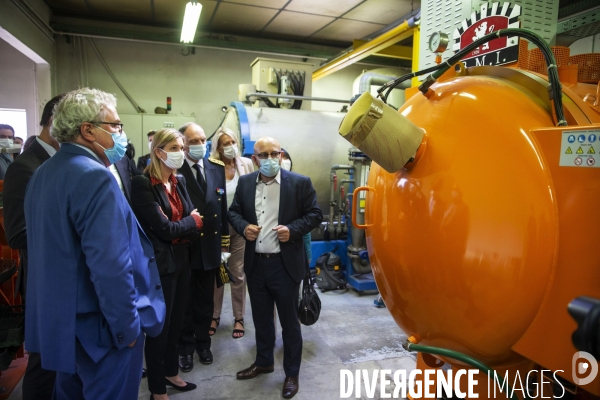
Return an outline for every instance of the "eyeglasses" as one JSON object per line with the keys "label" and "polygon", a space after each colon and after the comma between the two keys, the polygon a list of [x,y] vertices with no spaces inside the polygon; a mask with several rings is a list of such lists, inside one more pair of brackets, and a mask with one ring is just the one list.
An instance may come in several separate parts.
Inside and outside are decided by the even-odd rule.
{"label": "eyeglasses", "polygon": [[125,124],[113,122],[97,121],[90,121],[91,123],[96,124],[106,124],[111,125],[117,128],[119,133],[123,133],[123,129],[124,125]]}
{"label": "eyeglasses", "polygon": [[275,158],[279,157],[281,153],[281,151],[274,151],[270,153],[261,153],[257,154],[257,157],[260,159]]}

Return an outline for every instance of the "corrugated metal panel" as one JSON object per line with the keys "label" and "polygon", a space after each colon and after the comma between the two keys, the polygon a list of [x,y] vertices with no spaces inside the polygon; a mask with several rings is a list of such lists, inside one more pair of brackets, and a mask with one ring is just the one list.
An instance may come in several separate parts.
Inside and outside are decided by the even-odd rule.
{"label": "corrugated metal panel", "polygon": [[[419,46],[419,69],[423,69],[431,67],[435,65],[435,55],[430,52],[428,48],[428,42],[429,38],[434,32],[441,31],[447,34],[451,40],[454,29],[460,26],[462,20],[470,15],[471,5],[471,0],[422,0],[421,17],[421,38]],[[452,47],[450,44],[447,50],[443,53],[442,58],[446,59],[453,55]]]}
{"label": "corrugated metal panel", "polygon": [[[428,40],[432,33],[439,31],[446,33],[452,42],[454,29],[460,27],[463,20],[472,18],[472,14],[481,10],[481,6],[486,3],[490,10],[495,2],[476,0],[427,0],[422,2],[421,16],[422,18],[419,68],[423,69],[435,66],[435,55],[428,50]],[[522,11],[521,18],[521,27],[535,32],[544,38],[548,43],[553,44],[556,34],[556,26],[559,2],[555,0],[514,0],[510,2],[510,6],[519,5]],[[443,61],[454,54],[451,43],[449,47],[442,55]],[[497,2],[502,7],[505,2]]]}

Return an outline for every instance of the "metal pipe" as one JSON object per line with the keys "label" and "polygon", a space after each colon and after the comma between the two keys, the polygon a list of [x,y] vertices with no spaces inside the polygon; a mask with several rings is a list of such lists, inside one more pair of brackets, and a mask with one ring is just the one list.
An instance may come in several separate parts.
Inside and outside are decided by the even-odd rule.
{"label": "metal pipe", "polygon": [[335,212],[335,195],[334,182],[337,177],[336,171],[340,169],[354,170],[355,166],[344,164],[335,164],[331,167],[330,174],[330,201],[329,224],[329,228],[333,228],[334,217],[336,213]]}
{"label": "metal pipe", "polygon": [[342,230],[341,227],[342,223],[341,212],[339,212],[336,214],[336,218],[337,224],[335,228],[336,236],[338,239]]}
{"label": "metal pipe", "polygon": [[[367,72],[361,76],[359,83],[359,95],[370,90],[370,85],[382,85],[391,81],[395,80],[397,77],[374,73],[375,72]],[[411,86],[411,81],[403,81],[401,86],[396,88],[401,88],[405,89]]]}
{"label": "metal pipe", "polygon": [[[247,52],[245,53],[272,55],[306,59],[307,58],[321,60],[327,60],[327,58],[315,56],[298,55],[264,51],[258,50],[252,50],[238,49],[215,46],[211,46],[191,44],[185,44],[186,47],[202,48],[228,51]],[[134,42],[143,43],[148,43],[169,45],[182,46],[183,44],[178,42],[178,43],[162,41],[150,40],[133,39],[99,35],[86,34],[57,31],[56,30],[55,35],[75,36],[113,40]]]}
{"label": "metal pipe", "polygon": [[344,164],[334,164],[331,168],[331,172],[334,172],[341,169],[353,170],[356,168],[352,165]]}
{"label": "metal pipe", "polygon": [[335,213],[335,189],[334,187],[337,176],[333,170],[332,168],[332,172],[330,174],[330,208],[328,221],[329,223],[329,229],[333,229],[333,220]]}
{"label": "metal pipe", "polygon": [[340,184],[340,189],[338,190],[340,197],[339,196],[340,201],[340,205],[344,199],[341,196],[341,191],[342,185],[344,185],[346,183],[355,183],[355,180],[353,179],[343,179],[345,180],[341,180],[339,184]]}
{"label": "metal pipe", "polygon": [[297,100],[305,100],[316,101],[344,103],[348,104],[350,100],[321,98],[304,96],[290,95],[280,94],[258,93],[250,93],[246,95],[246,99],[250,102],[249,97],[272,98],[279,98]]}
{"label": "metal pipe", "polygon": [[[339,198],[340,220],[340,224],[341,222],[341,216],[348,210],[344,208],[346,204],[345,200],[342,195],[343,185],[346,183],[355,183],[355,179],[344,179],[339,182],[338,198]],[[341,228],[340,228],[342,233],[347,232],[347,229],[346,224],[341,224]]]}

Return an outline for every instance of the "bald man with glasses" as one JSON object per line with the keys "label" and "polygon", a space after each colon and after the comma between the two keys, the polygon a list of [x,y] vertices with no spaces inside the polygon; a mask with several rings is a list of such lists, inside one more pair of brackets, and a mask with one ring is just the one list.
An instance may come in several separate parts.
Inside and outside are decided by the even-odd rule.
{"label": "bald man with glasses", "polygon": [[252,160],[260,170],[240,177],[233,202],[228,213],[229,222],[238,233],[246,238],[244,261],[244,271],[247,277],[248,286],[256,335],[257,352],[255,362],[249,367],[237,373],[237,379],[251,379],[262,373],[274,372],[274,355],[275,329],[272,307],[276,306],[282,330],[284,349],[283,365],[286,378],[281,392],[284,398],[291,398],[297,393],[299,386],[299,373],[302,355],[302,336],[297,313],[299,286],[304,276],[307,261],[304,249],[303,236],[319,226],[323,218],[310,178],[281,169],[281,148],[277,140],[266,136],[255,143]]}

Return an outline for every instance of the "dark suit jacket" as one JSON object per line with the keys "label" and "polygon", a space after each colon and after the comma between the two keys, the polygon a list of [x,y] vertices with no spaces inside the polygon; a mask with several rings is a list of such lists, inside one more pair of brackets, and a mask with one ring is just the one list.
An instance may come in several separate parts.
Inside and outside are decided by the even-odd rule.
{"label": "dark suit jacket", "polygon": [[178,171],[186,178],[186,187],[194,206],[203,217],[203,229],[199,240],[192,247],[192,269],[201,269],[208,270],[218,268],[221,262],[221,238],[229,234],[227,222],[227,204],[225,190],[225,175],[224,166],[221,161],[212,159],[203,159],[207,188],[205,196],[203,196],[199,185],[187,161],[183,165]]}
{"label": "dark suit jacket", "polygon": [[137,168],[141,174],[144,170],[148,164],[148,159],[149,161],[150,157],[149,153],[138,158],[137,167]]}
{"label": "dark suit jacket", "polygon": [[14,249],[19,249],[21,262],[17,281],[17,288],[24,298],[26,284],[28,255],[27,254],[27,233],[25,221],[24,204],[26,188],[28,183],[36,169],[50,157],[46,150],[35,139],[32,144],[13,162],[9,166],[5,176],[3,197],[4,199],[4,208],[3,212],[4,216],[5,230],[9,246]]}
{"label": "dark suit jacket", "polygon": [[132,162],[128,157],[125,156],[118,161],[114,164],[120,177],[124,188],[124,193],[127,200],[131,205],[131,192],[132,180],[134,176],[140,175],[140,174],[135,167]]}
{"label": "dark suit jacket", "polygon": [[[290,239],[286,242],[280,242],[281,253],[284,265],[288,273],[296,282],[300,282],[305,274],[306,255],[304,249],[303,236],[310,232],[320,224],[323,218],[322,212],[317,204],[316,193],[309,178],[305,176],[281,169],[281,177],[280,198],[278,224],[287,226],[290,232]],[[259,172],[257,171],[240,177],[233,202],[229,210],[228,218],[230,223],[239,234],[243,235],[248,224],[257,224],[255,205],[256,182]],[[244,271],[249,276],[253,265],[256,241],[247,241],[245,246]]]}
{"label": "dark suit jacket", "polygon": [[144,174],[134,177],[132,181],[132,207],[140,223],[153,245],[159,273],[162,275],[176,271],[177,266],[174,260],[172,240],[178,238],[193,240],[197,239],[198,231],[194,218],[190,214],[194,208],[185,187],[186,181],[182,176],[178,175],[176,189],[183,206],[183,218],[176,222],[171,221],[172,215],[172,210],[163,184],[152,185],[149,175]]}

